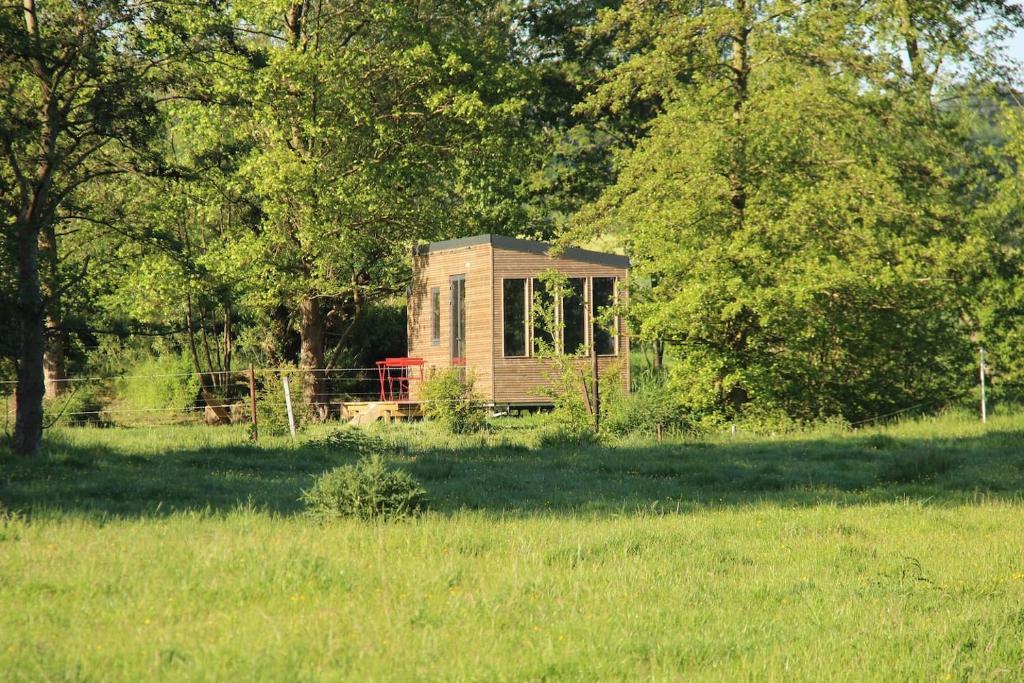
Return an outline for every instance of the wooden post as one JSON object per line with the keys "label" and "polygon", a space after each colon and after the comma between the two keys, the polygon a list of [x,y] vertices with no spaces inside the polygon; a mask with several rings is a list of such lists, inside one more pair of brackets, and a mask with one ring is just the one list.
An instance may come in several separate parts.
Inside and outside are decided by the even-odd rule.
{"label": "wooden post", "polygon": [[252,442],[258,442],[258,426],[257,405],[255,388],[254,369],[251,363],[248,370],[249,386],[249,391],[251,403]]}
{"label": "wooden post", "polygon": [[293,443],[296,439],[295,430],[295,426],[290,392],[289,381],[287,375],[284,375],[282,379],[287,412],[290,432]]}

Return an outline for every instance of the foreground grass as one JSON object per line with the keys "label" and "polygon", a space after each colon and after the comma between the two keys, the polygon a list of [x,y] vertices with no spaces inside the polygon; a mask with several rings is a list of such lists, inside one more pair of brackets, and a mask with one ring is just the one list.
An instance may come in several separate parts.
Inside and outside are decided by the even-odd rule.
{"label": "foreground grass", "polygon": [[297,492],[319,472],[354,456],[275,441],[257,449],[240,444],[242,432],[198,428],[139,431],[72,430],[53,437],[46,460],[31,464],[5,460],[0,499],[17,514],[0,523],[0,671],[4,680],[451,679],[487,680],[596,679],[1007,679],[1024,677],[1024,501],[1024,420],[1007,418],[984,429],[966,420],[922,422],[865,434],[819,434],[784,440],[531,449],[515,423],[494,435],[450,444],[421,426],[383,433],[397,448],[395,460],[422,479],[432,498],[432,511],[421,519],[392,524],[346,522],[321,527],[298,515]]}

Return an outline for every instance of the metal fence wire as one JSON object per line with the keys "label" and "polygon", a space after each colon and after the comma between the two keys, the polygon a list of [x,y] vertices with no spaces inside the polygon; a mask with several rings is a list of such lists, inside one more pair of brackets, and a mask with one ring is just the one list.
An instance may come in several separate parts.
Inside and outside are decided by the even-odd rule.
{"label": "metal fence wire", "polygon": [[[254,405],[258,416],[286,410],[284,384],[289,384],[291,402],[296,414],[309,410],[317,411],[322,418],[341,418],[344,404],[378,401],[382,395],[382,382],[379,367],[299,369],[263,367],[226,371],[70,377],[48,381],[49,397],[44,401],[45,425],[145,425],[198,423],[223,424],[252,421]],[[5,403],[5,422],[10,429],[15,415],[15,380],[0,381],[0,393]],[[154,383],[162,384],[161,388],[133,391],[137,387]],[[414,382],[416,377],[400,377],[393,378]]]}

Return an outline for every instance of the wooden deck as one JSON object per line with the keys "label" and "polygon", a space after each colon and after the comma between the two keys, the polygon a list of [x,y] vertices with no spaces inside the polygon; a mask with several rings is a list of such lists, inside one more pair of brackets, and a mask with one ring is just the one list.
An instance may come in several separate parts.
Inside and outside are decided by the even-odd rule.
{"label": "wooden deck", "polygon": [[352,425],[365,425],[382,420],[390,422],[401,420],[409,420],[423,418],[422,404],[415,401],[365,401],[363,402],[346,402],[341,404],[341,418]]}

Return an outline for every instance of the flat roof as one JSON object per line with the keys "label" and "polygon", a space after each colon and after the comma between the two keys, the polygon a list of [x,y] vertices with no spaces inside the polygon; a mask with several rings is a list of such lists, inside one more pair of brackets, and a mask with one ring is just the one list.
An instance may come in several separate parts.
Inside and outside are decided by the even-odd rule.
{"label": "flat roof", "polygon": [[[555,246],[545,242],[516,238],[494,234],[478,235],[417,245],[413,247],[413,255],[420,255],[447,250],[489,244],[493,247],[542,255],[547,255]],[[560,256],[567,259],[626,269],[630,267],[629,257],[621,255],[569,247],[560,252]]]}

